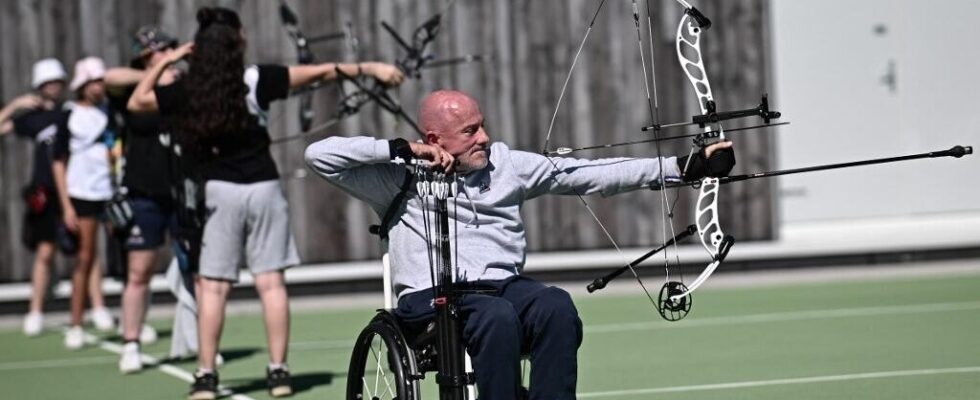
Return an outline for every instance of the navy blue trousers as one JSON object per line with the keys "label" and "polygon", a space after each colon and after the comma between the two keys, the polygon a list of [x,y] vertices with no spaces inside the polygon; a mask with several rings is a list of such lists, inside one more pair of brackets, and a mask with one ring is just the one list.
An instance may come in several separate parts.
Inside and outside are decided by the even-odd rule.
{"label": "navy blue trousers", "polygon": [[[518,276],[500,281],[478,281],[478,286],[492,288],[496,291],[484,294],[465,294],[461,300],[461,310],[464,318],[463,339],[472,358],[480,400],[513,400],[518,398],[521,376],[520,363],[522,350],[530,354],[530,374],[529,393],[532,400],[555,400],[574,399],[577,379],[577,351],[582,341],[582,324],[571,298],[565,290],[548,286],[529,278]],[[402,296],[394,313],[409,325],[425,324],[433,319],[435,311],[432,305],[433,295],[431,289]]]}

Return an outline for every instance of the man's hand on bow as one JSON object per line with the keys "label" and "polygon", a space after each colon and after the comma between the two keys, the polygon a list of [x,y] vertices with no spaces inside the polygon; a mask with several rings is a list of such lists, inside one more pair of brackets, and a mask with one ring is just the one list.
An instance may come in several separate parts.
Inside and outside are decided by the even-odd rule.
{"label": "man's hand on bow", "polygon": [[430,144],[411,142],[410,145],[411,151],[415,158],[425,160],[431,163],[430,168],[440,171],[448,173],[452,171],[455,165],[455,158],[449,153],[439,146]]}
{"label": "man's hand on bow", "polygon": [[736,164],[735,154],[733,144],[730,140],[723,140],[705,147],[699,152],[690,157],[678,157],[678,165],[682,172],[682,176],[685,181],[694,181],[699,180],[707,176],[714,177],[723,177],[728,175]]}

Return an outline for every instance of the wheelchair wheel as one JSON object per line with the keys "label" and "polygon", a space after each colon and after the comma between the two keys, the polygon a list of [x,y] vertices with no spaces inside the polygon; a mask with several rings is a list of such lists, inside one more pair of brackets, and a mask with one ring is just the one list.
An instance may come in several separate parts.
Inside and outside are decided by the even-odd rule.
{"label": "wheelchair wheel", "polygon": [[412,400],[420,399],[419,381],[416,377],[414,354],[408,347],[404,337],[394,321],[393,317],[382,311],[363,329],[354,346],[348,371],[347,400],[383,400],[387,399]]}

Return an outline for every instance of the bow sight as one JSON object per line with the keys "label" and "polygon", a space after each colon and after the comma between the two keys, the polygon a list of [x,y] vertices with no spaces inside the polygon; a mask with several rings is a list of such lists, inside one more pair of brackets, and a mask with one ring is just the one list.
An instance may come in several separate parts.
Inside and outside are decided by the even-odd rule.
{"label": "bow sight", "polygon": [[712,99],[705,102],[706,113],[699,115],[692,116],[691,121],[659,125],[655,124],[641,128],[642,131],[658,131],[670,128],[676,128],[696,125],[702,128],[710,124],[716,124],[723,121],[737,119],[754,117],[758,116],[763,120],[764,124],[753,127],[754,128],[766,127],[772,125],[770,121],[781,118],[781,112],[770,110],[769,106],[768,95],[764,94],[761,98],[760,104],[756,107],[747,109],[721,112],[716,112],[716,104]]}

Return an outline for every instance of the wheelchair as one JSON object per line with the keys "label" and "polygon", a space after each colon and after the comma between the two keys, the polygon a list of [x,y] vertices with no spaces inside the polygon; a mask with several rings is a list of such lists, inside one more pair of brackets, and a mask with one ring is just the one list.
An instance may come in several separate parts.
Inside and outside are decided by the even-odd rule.
{"label": "wheelchair", "polygon": [[[387,254],[382,257],[384,295],[384,306],[362,331],[355,342],[348,371],[346,398],[350,400],[382,400],[386,399],[417,400],[422,398],[422,382],[427,372],[436,372],[435,377],[440,400],[476,400],[475,378],[471,362],[462,339],[462,320],[458,305],[459,300],[464,294],[486,292],[478,288],[467,288],[454,283],[447,199],[455,196],[455,177],[416,168],[418,196],[435,205],[431,236],[439,239],[430,242],[431,250],[440,256],[430,258],[433,279],[435,318],[421,327],[402,322],[390,311],[395,308],[390,264]],[[527,369],[522,363],[522,378]],[[526,389],[520,397],[526,398]]]}
{"label": "wheelchair", "polygon": [[[387,254],[382,258],[384,289],[384,306],[360,333],[355,342],[350,361],[348,372],[346,400],[382,400],[386,399],[417,400],[422,398],[422,381],[427,373],[437,371],[437,359],[438,353],[434,323],[430,322],[424,329],[410,327],[400,321],[391,311],[395,307],[391,284],[391,273]],[[475,382],[470,358],[466,354],[465,361],[466,371],[463,382],[456,383],[465,385],[465,399],[476,399]],[[459,342],[459,351],[465,352],[465,346]]]}
{"label": "wheelchair", "polygon": [[[384,289],[384,308],[380,309],[358,336],[355,342],[350,361],[347,377],[346,400],[383,400],[387,399],[412,400],[422,399],[422,383],[427,373],[437,372],[438,349],[433,321],[421,329],[406,325],[390,311],[395,308],[388,255],[382,257]],[[467,353],[465,359],[465,388],[465,399],[473,400],[477,398],[471,359]],[[524,349],[521,372],[522,380],[521,399],[527,399],[528,349]],[[465,352],[465,346],[460,342],[459,351]]]}

